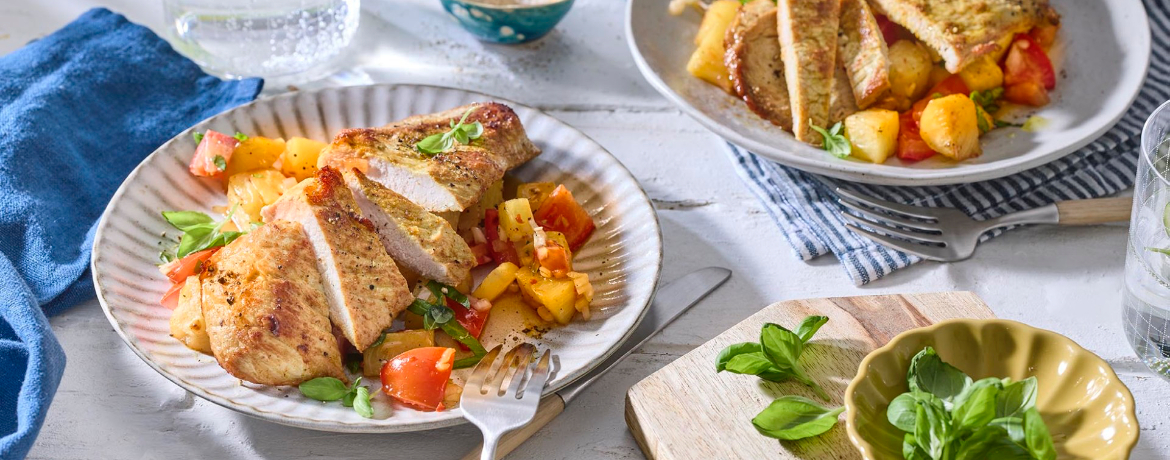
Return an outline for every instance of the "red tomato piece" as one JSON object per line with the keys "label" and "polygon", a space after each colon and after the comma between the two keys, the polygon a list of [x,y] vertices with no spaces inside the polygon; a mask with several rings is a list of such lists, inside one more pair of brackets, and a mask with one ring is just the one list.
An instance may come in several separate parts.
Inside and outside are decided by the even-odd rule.
{"label": "red tomato piece", "polygon": [[192,253],[180,259],[175,260],[163,266],[167,270],[166,275],[172,282],[177,283],[184,281],[190,276],[197,274],[202,271],[202,265],[220,248],[218,247]]}
{"label": "red tomato piece", "polygon": [[[209,129],[204,135],[196,150],[189,167],[191,174],[202,177],[221,177],[233,153],[239,142],[236,138]],[[225,167],[220,168],[217,162]]]}
{"label": "red tomato piece", "polygon": [[1056,83],[1055,73],[1052,63],[1040,45],[1029,34],[1017,34],[1008,52],[1003,65],[1005,87],[1027,82],[1035,82],[1041,84],[1046,89],[1050,90],[1054,88]]}
{"label": "red tomato piece", "polygon": [[160,301],[161,305],[171,310],[177,309],[180,291],[186,282],[186,279],[183,280],[172,285],[166,292]]}
{"label": "red tomato piece", "polygon": [[953,94],[970,94],[970,89],[958,74],[954,74],[949,76],[941,81],[928,91],[925,97],[914,104],[911,111],[915,122],[920,120],[922,111],[926,108],[930,101],[936,98]]}
{"label": "red tomato piece", "polygon": [[409,350],[393,358],[382,366],[380,374],[383,392],[400,402],[413,408],[424,411],[444,411],[443,400],[454,362],[455,349],[443,347],[424,347]]}
{"label": "red tomato piece", "polygon": [[470,246],[472,253],[475,258],[475,266],[485,265],[493,260],[489,246],[487,242]]}
{"label": "red tomato piece", "polygon": [[569,254],[564,248],[550,241],[547,245],[536,250],[536,258],[540,266],[549,270],[553,277],[562,277],[573,270]]}
{"label": "red tomato piece", "polygon": [[[481,310],[476,308],[468,308],[449,298],[446,298],[446,304],[454,313],[454,318],[467,330],[469,334],[478,339],[482,332],[490,311],[490,303],[488,309]],[[480,299],[475,299],[477,300],[487,302]]]}
{"label": "red tomato piece", "polygon": [[485,211],[485,235],[487,240],[488,248],[493,260],[497,263],[511,262],[516,265],[521,265],[518,255],[513,245],[508,241],[501,238],[499,227],[499,217],[497,209],[489,209]]}
{"label": "red tomato piece", "polygon": [[890,20],[885,15],[875,14],[875,18],[882,34],[883,38],[887,45],[892,45],[900,39],[902,27]]}
{"label": "red tomato piece", "polygon": [[1038,83],[1029,81],[1007,86],[1004,89],[1003,98],[1010,102],[1038,107],[1046,106],[1050,100],[1047,91]]}
{"label": "red tomato piece", "polygon": [[900,124],[896,154],[897,157],[905,161],[919,161],[933,156],[935,153],[925,142],[921,137],[919,130],[918,124],[911,112],[906,112],[901,114],[899,118]]}
{"label": "red tomato piece", "polygon": [[546,230],[556,231],[564,234],[572,251],[576,251],[584,244],[595,228],[593,220],[574,198],[569,190],[562,183],[548,196],[534,214],[535,221]]}

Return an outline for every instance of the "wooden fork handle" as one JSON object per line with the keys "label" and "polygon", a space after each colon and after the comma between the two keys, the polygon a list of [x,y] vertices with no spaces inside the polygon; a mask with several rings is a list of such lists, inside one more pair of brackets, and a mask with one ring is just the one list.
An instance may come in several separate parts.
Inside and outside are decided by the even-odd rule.
{"label": "wooden fork handle", "polygon": [[1056,203],[1059,216],[1059,225],[1087,225],[1117,222],[1129,222],[1132,208],[1132,197],[1111,197],[1094,199],[1064,201]]}
{"label": "wooden fork handle", "polygon": [[[555,393],[540,402],[533,420],[528,424],[516,430],[506,433],[501,437],[497,446],[496,455],[497,460],[501,459],[515,449],[563,412],[565,404],[561,397]],[[463,458],[463,460],[480,460],[482,443]]]}

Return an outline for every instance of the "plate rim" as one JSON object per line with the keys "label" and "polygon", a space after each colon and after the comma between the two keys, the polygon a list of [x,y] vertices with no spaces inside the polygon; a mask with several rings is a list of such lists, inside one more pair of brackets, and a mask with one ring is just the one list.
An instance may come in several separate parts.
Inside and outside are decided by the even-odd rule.
{"label": "plate rim", "polygon": [[375,83],[358,85],[331,86],[309,90],[291,91],[259,98],[208,117],[193,124],[166,141],[141,160],[122,182],[105,207],[98,222],[91,248],[90,269],[97,298],[104,314],[119,337],[150,368],[179,387],[217,405],[254,418],[283,425],[328,432],[355,433],[401,433],[431,430],[464,424],[468,422],[462,414],[445,420],[385,425],[290,418],[278,412],[264,410],[207,392],[201,387],[191,384],[161,368],[130,339],[120,322],[115,318],[106,299],[101,278],[96,264],[102,251],[101,245],[114,205],[128,190],[128,184],[141,173],[146,163],[179,139],[189,136],[194,128],[215,119],[270,101],[307,95],[318,96],[323,93],[349,91],[359,88],[369,91],[375,88],[424,88],[458,92],[530,111],[565,129],[573,130],[612,159],[626,177],[636,185],[638,204],[644,204],[651,213],[656,247],[653,256],[653,281],[633,323],[612,346],[600,356],[584,366],[575,378],[562,380],[559,385],[546,387],[542,396],[550,395],[586,377],[616,353],[638,328],[651,308],[660,280],[664,257],[663,235],[657,211],[644,188],[627,166],[601,144],[584,132],[535,107],[478,91],[439,85],[404,83]]}
{"label": "plate rim", "polygon": [[[1020,160],[1004,164],[986,163],[936,169],[894,168],[872,168],[872,164],[841,161],[835,158],[812,159],[793,154],[742,135],[709,117],[672,89],[650,66],[642,54],[633,30],[634,3],[640,0],[631,0],[627,2],[625,20],[626,42],[636,65],[645,80],[661,95],[682,111],[726,142],[740,146],[771,161],[807,172],[850,181],[876,185],[909,186],[932,186],[961,184],[1000,178],[1041,166],[1061,158],[1091,143],[1117,124],[1133,105],[1147,78],[1150,66],[1152,47],[1152,35],[1149,23],[1149,14],[1141,0],[1124,0],[1137,7],[1142,19],[1138,38],[1142,41],[1140,78],[1133,87],[1123,108],[1089,134],[1049,153],[1027,160]],[[1106,9],[1112,3],[1106,2]]]}

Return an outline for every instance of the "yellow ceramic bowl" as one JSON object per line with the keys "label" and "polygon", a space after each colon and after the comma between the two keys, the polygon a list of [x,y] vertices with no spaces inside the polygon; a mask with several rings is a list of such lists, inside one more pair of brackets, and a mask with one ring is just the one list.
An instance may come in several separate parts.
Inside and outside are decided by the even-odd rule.
{"label": "yellow ceramic bowl", "polygon": [[886,410],[891,399],[908,390],[906,375],[911,358],[926,346],[933,346],[942,359],[976,379],[988,377],[1010,377],[1017,380],[1035,376],[1039,382],[1037,408],[1051,431],[1060,459],[1125,459],[1136,444],[1139,432],[1132,395],[1106,362],[1064,336],[1009,320],[952,320],[904,332],[870,354],[861,362],[857,376],[852,380],[845,393],[846,427],[850,440],[867,460],[902,459],[901,449],[903,433],[887,421]]}

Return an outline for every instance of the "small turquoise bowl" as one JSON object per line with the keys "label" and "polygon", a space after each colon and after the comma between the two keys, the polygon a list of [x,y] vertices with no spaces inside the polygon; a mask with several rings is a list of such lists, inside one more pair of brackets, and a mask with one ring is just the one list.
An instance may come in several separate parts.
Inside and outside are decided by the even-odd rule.
{"label": "small turquoise bowl", "polygon": [[496,43],[509,44],[523,43],[537,39],[549,33],[567,13],[573,4],[573,0],[563,0],[535,5],[495,5],[462,0],[441,0],[442,6],[467,30],[482,40]]}

